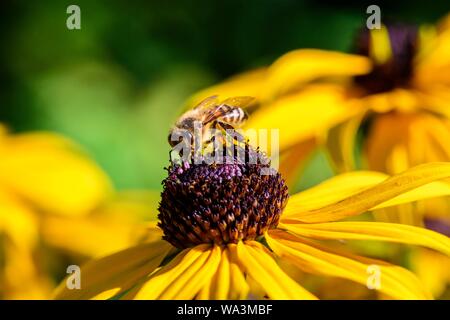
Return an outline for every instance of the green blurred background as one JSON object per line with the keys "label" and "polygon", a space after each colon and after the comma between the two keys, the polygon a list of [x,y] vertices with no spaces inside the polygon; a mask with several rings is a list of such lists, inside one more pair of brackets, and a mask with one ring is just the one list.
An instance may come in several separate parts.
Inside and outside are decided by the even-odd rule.
{"label": "green blurred background", "polygon": [[[450,1],[321,1],[266,0],[178,1],[79,1],[2,1],[0,5],[0,30],[1,40],[0,63],[0,122],[8,124],[13,131],[50,130],[62,133],[77,141],[108,173],[118,188],[159,188],[165,173],[163,169],[168,163],[167,131],[179,113],[184,101],[197,90],[222,80],[233,74],[255,67],[271,63],[275,58],[291,49],[309,47],[347,51],[351,49],[355,31],[365,24],[367,5],[376,3],[381,7],[383,19],[415,23],[432,23],[450,11]],[[306,172],[306,184],[311,184],[331,174],[323,157],[319,154]],[[81,7],[81,30],[66,29],[67,8],[72,3]]]}

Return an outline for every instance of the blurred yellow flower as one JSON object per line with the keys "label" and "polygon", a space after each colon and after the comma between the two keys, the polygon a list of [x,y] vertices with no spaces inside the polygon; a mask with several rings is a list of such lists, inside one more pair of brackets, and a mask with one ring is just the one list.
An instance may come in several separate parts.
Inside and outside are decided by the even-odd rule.
{"label": "blurred yellow flower", "polygon": [[[138,227],[142,220],[143,211],[148,214],[149,205],[144,202],[143,194],[139,195],[140,201],[135,200],[136,193],[114,196],[110,181],[100,168],[96,165],[71,142],[60,136],[49,133],[35,133],[9,134],[4,126],[0,126],[0,298],[11,299],[35,299],[48,298],[54,286],[55,274],[64,275],[69,261],[83,261],[87,258],[113,252],[135,243],[142,234],[137,232]],[[154,196],[146,193],[145,198],[149,204]]]}
{"label": "blurred yellow flower", "polygon": [[[450,14],[435,26],[387,25],[378,30],[363,30],[357,39],[355,55],[318,50],[305,49],[295,50],[282,56],[269,67],[235,77],[226,82],[204,90],[192,97],[188,105],[196,102],[200,95],[254,95],[259,98],[260,108],[248,111],[254,113],[247,124],[247,128],[278,128],[280,132],[280,170],[292,185],[299,171],[311,152],[320,146],[324,146],[337,172],[351,171],[356,167],[354,157],[355,143],[359,132],[363,132],[363,166],[369,169],[394,174],[401,172],[416,165],[433,161],[450,161],[450,124]],[[386,221],[429,226],[428,219],[433,218],[450,227],[450,204],[447,197],[386,210],[381,210],[376,213],[377,218]],[[450,270],[450,261],[446,257],[443,264]]]}
{"label": "blurred yellow flower", "polygon": [[101,202],[112,190],[108,179],[103,172],[69,141],[62,137],[51,133],[30,133],[11,135],[4,128],[0,138],[0,181],[2,188],[21,197],[32,204],[38,210],[70,216],[87,214]]}
{"label": "blurred yellow flower", "polygon": [[[287,261],[304,272],[350,280],[365,286],[370,284],[370,269],[378,269],[381,276],[379,284],[371,287],[378,293],[394,299],[429,299],[433,296],[425,289],[413,273],[399,266],[353,254],[344,248],[337,249],[328,244],[332,241],[345,239],[350,240],[382,241],[422,246],[450,256],[450,239],[438,233],[418,227],[390,223],[363,221],[338,221],[348,217],[356,216],[368,211],[395,206],[427,198],[450,194],[449,184],[436,181],[450,177],[450,163],[431,163],[410,169],[392,178],[377,172],[353,172],[338,176],[291,197],[278,224],[264,233],[264,239],[260,241],[242,239],[236,243],[211,244],[211,240],[194,246],[182,243],[188,247],[181,251],[163,240],[145,243],[97,260],[89,261],[81,270],[81,290],[68,290],[64,281],[56,292],[56,299],[244,299],[249,297],[279,299],[316,299],[314,295],[287,275],[277,263],[280,259]],[[177,239],[198,242],[200,238],[218,236],[213,225],[201,231],[195,223],[190,229],[163,219],[160,223],[164,230],[173,230],[174,234],[165,234],[167,241],[178,243]],[[211,176],[207,173],[205,177],[216,177],[224,172],[216,167],[210,167],[215,173]],[[189,169],[196,178],[203,169]],[[180,203],[166,203],[169,207],[180,208]],[[228,183],[221,179],[221,185],[237,183],[235,179]],[[175,185],[169,184],[167,192],[173,192]],[[232,198],[243,205],[245,200]],[[236,218],[245,212],[234,212]],[[213,189],[210,193],[225,191]],[[206,199],[211,195],[206,190]],[[183,231],[174,231],[177,226]],[[183,203],[187,208],[192,204]]]}
{"label": "blurred yellow flower", "polygon": [[50,246],[86,259],[101,256],[112,253],[144,240],[150,240],[147,230],[156,228],[156,216],[159,193],[151,191],[135,191],[120,191],[86,216],[68,217],[57,215],[47,215],[42,218],[41,237]]}

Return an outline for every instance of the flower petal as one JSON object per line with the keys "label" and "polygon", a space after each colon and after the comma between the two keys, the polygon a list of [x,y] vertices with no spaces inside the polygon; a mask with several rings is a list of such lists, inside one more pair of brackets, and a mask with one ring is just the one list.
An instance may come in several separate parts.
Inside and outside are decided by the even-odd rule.
{"label": "flower petal", "polygon": [[213,276],[208,284],[203,287],[199,294],[198,299],[207,300],[213,299],[216,300],[222,300],[227,299],[230,289],[230,266],[228,254],[228,250],[223,250],[220,262],[216,272]]}
{"label": "flower petal", "polygon": [[450,256],[450,238],[436,232],[424,228],[394,223],[374,222],[367,222],[354,221],[350,222],[340,222],[309,224],[283,224],[279,226],[300,236],[321,239],[343,239],[366,240],[373,240],[394,242],[421,246],[436,250]]}
{"label": "flower petal", "polygon": [[39,226],[37,215],[18,199],[0,188],[0,295],[0,299],[47,299],[52,290],[51,286],[51,282],[36,264],[35,250],[39,242]]}
{"label": "flower petal", "polygon": [[338,125],[330,130],[327,136],[326,145],[328,153],[337,172],[345,172],[354,170],[355,166],[354,153],[354,147],[357,135],[357,133],[365,113],[362,113]]}
{"label": "flower petal", "polygon": [[218,246],[212,246],[204,244],[184,250],[168,264],[149,277],[141,286],[133,290],[128,294],[126,298],[141,299],[179,299],[183,300],[192,299],[197,295],[205,284],[208,283],[217,270],[221,257],[221,248]]}
{"label": "flower petal", "polygon": [[38,239],[38,224],[37,217],[33,211],[25,205],[16,197],[8,193],[0,187],[0,234],[5,234],[17,246],[23,249],[30,250],[30,251],[37,245]]}
{"label": "flower petal", "polygon": [[269,245],[274,252],[283,258],[287,259],[301,269],[307,272],[317,274],[348,279],[366,285],[368,285],[372,279],[372,271],[379,271],[379,285],[374,286],[373,288],[395,299],[427,299],[432,298],[428,292],[423,288],[419,280],[410,272],[403,268],[385,263],[385,262],[350,254],[321,246],[305,239],[296,237],[280,230],[273,230],[265,237]]}
{"label": "flower petal", "polygon": [[293,215],[312,210],[328,205],[332,204],[364,190],[377,184],[387,179],[389,176],[383,173],[368,171],[357,171],[341,174],[331,178],[313,187],[298,193],[291,196],[287,205],[283,213],[282,218],[289,218]]}
{"label": "flower petal", "polygon": [[74,215],[85,214],[100,204],[109,193],[111,188],[109,180],[99,167],[78,151],[72,143],[65,139],[56,135],[45,133],[28,133],[2,137],[0,144],[0,152],[2,156],[0,160],[0,183],[11,190],[22,196],[40,208],[49,211],[61,214]]}
{"label": "flower petal", "polygon": [[420,61],[415,69],[415,85],[421,87],[430,87],[430,84],[441,84],[446,85],[450,84],[450,79],[448,70],[450,70],[450,62],[448,58],[450,55],[450,29],[446,29],[441,32],[435,37],[427,50],[426,54]]}
{"label": "flower petal", "polygon": [[41,231],[44,241],[54,247],[86,257],[96,257],[105,256],[132,246],[143,240],[142,237],[146,237],[146,242],[156,241],[162,238],[162,231],[158,228],[149,229],[149,222],[144,222],[144,217],[156,220],[154,212],[157,212],[157,205],[160,194],[147,193],[143,194],[126,192],[115,195],[113,199],[87,216],[77,216],[73,217],[49,215],[42,218]]}
{"label": "flower petal", "polygon": [[[282,150],[306,140],[316,137],[322,137],[327,130],[339,123],[361,112],[361,107],[357,99],[348,99],[345,89],[341,86],[329,84],[317,84],[311,85],[306,89],[294,94],[279,98],[271,103],[266,104],[261,108],[254,112],[247,122],[244,129],[248,129],[257,130],[261,129],[268,130],[279,130],[279,149]],[[301,119],[301,125],[296,121],[292,119]],[[266,152],[265,145],[260,146]]]}
{"label": "flower petal", "polygon": [[[287,212],[284,222],[288,219],[295,219],[302,222],[313,223],[335,221],[351,216],[357,215],[367,211],[388,207],[433,197],[448,195],[450,190],[449,184],[445,183],[434,183],[430,186],[424,186],[434,181],[445,179],[450,177],[450,163],[439,162],[420,165],[412,168],[402,173],[387,179],[380,183],[373,184],[359,192],[351,194],[347,193],[346,197],[342,198],[343,193],[336,190],[338,194],[331,196],[335,201],[332,203],[320,206],[320,202],[316,202],[316,208],[310,205],[306,212],[302,207],[298,198],[292,203],[288,202],[285,212]],[[331,190],[324,192],[323,188],[327,188],[327,184],[323,183],[316,188],[312,194],[315,198],[319,192],[329,193]],[[331,183],[335,188],[343,182],[338,180],[339,184]],[[354,188],[349,186],[346,191]],[[366,172],[363,176],[367,177]]]}
{"label": "flower petal", "polygon": [[270,252],[258,242],[253,241],[244,243],[240,242],[237,246],[237,253],[240,261],[246,273],[256,281],[266,292],[270,299],[309,299],[317,299],[283,272],[272,257]]}
{"label": "flower petal", "polygon": [[[93,260],[81,267],[81,289],[77,290],[69,290],[66,286],[66,279],[62,282],[56,291],[55,299],[89,299],[97,297],[107,291],[111,294],[110,298],[119,293],[122,293],[134,286],[139,280],[153,272],[161,263],[172,248],[166,241],[161,240],[156,242],[139,245],[100,259]],[[103,294],[103,298],[108,297]],[[119,288],[121,290],[112,290]]]}
{"label": "flower petal", "polygon": [[[122,217],[118,216],[103,214],[90,215],[86,217],[67,217],[55,216],[45,217],[42,222],[42,236],[46,243],[57,248],[86,257],[99,257],[111,254],[130,247],[136,244],[140,241],[142,236],[147,236],[146,231],[148,226],[142,222],[134,221],[132,218],[125,216],[125,211]],[[161,231],[157,229],[152,231],[153,234],[157,234],[159,240],[161,237]]]}
{"label": "flower petal", "polygon": [[231,300],[239,299],[243,299],[247,298],[249,291],[249,287],[246,281],[237,261],[237,257],[230,251],[235,249],[229,249],[235,244],[230,244],[228,247],[224,248],[219,266],[216,273],[208,284],[203,287],[196,299],[207,300],[212,300],[210,299],[218,300],[233,299]]}
{"label": "flower petal", "polygon": [[282,56],[272,64],[269,70],[269,76],[266,89],[266,94],[270,97],[282,94],[297,86],[304,84],[315,79],[326,77],[345,76],[351,76],[365,74],[371,70],[372,66],[370,60],[366,57],[330,51],[311,49],[299,49],[287,53]]}
{"label": "flower petal", "polygon": [[444,256],[430,250],[423,249],[421,250],[413,250],[411,257],[411,263],[413,271],[417,274],[419,278],[424,284],[433,294],[434,296],[439,297],[446,289],[450,280],[450,261],[449,257]]}
{"label": "flower petal", "polygon": [[423,109],[430,111],[447,119],[450,119],[450,92],[447,87],[443,86],[442,87],[438,87],[428,88],[421,91],[416,94],[422,99],[423,103]]}
{"label": "flower petal", "polygon": [[384,115],[378,115],[371,126],[370,132],[366,140],[365,146],[367,151],[368,164],[370,169],[395,174],[403,171],[410,167],[423,163],[438,161],[446,161],[450,160],[450,147],[448,143],[450,136],[450,123],[447,119],[430,114],[423,113],[405,114],[398,113],[394,114],[389,113]]}

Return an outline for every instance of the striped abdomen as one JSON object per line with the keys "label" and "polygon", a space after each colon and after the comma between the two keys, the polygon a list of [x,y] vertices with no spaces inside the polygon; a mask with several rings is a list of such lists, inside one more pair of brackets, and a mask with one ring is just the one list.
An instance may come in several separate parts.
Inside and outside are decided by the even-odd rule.
{"label": "striped abdomen", "polygon": [[223,106],[219,106],[220,110],[217,111],[221,113],[221,115],[216,119],[218,120],[225,123],[230,124],[240,124],[244,122],[247,118],[247,116],[243,109],[239,107],[233,107],[226,105],[221,105]]}

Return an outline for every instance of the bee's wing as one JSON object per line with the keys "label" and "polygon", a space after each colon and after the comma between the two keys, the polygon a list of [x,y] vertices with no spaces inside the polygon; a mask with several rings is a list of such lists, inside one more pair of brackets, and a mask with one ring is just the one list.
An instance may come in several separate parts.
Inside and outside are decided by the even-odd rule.
{"label": "bee's wing", "polygon": [[254,97],[246,96],[239,96],[237,97],[232,97],[225,100],[220,103],[220,105],[226,105],[235,108],[245,108],[247,107],[255,101],[255,99]]}
{"label": "bee's wing", "polygon": [[210,109],[205,114],[203,122],[204,125],[212,122],[222,117],[228,113],[232,110],[239,108],[243,108],[254,102],[254,97],[241,96],[239,97],[235,97],[229,98],[223,101],[219,104],[216,103],[216,99],[214,103],[209,105],[213,107],[208,108]]}
{"label": "bee's wing", "polygon": [[204,110],[213,108],[214,107],[219,104],[218,97],[218,95],[212,95],[214,96],[210,96],[201,101],[199,104],[194,107],[194,110],[199,110],[204,109]]}

